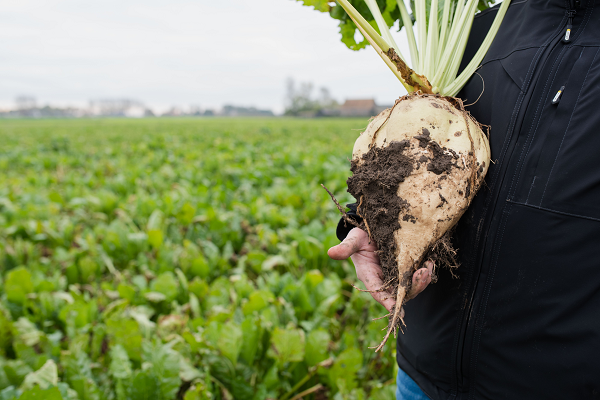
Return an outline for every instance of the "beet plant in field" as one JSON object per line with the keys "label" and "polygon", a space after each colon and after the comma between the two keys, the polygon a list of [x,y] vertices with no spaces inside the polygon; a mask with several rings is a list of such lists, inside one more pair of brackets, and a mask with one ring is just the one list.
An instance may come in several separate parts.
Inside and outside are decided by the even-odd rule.
{"label": "beet plant in field", "polygon": [[0,399],[95,400],[236,400],[297,399],[300,393],[304,399],[390,399],[394,392],[394,355],[371,352],[367,347],[377,345],[383,325],[369,322],[378,315],[377,305],[369,296],[352,288],[352,265],[331,261],[324,252],[337,241],[333,234],[337,211],[325,191],[315,190],[322,181],[335,192],[343,190],[344,154],[351,151],[351,130],[366,125],[364,120],[208,119],[86,120],[0,121],[0,270]]}
{"label": "beet plant in field", "polygon": [[[330,11],[334,17],[342,20],[343,41],[349,37],[343,33],[358,30],[409,93],[396,101],[393,107],[374,117],[355,143],[352,156],[352,176],[348,180],[348,190],[357,200],[357,213],[362,219],[360,226],[378,246],[386,283],[380,290],[391,290],[396,297],[396,306],[390,316],[387,332],[377,350],[381,349],[390,335],[402,326],[401,307],[410,288],[414,271],[420,267],[430,251],[447,248],[445,235],[457,222],[469,205],[482,183],[490,163],[490,152],[488,140],[478,123],[466,111],[461,100],[454,97],[475,72],[493,41],[511,0],[503,1],[488,33],[476,54],[459,73],[471,26],[479,4],[477,0],[439,1],[416,0],[411,2],[417,34],[413,31],[412,20],[403,1],[337,0],[337,5],[331,9],[327,1],[299,0],[322,11]],[[407,34],[412,65],[408,65],[389,29],[396,19],[400,20]]]}

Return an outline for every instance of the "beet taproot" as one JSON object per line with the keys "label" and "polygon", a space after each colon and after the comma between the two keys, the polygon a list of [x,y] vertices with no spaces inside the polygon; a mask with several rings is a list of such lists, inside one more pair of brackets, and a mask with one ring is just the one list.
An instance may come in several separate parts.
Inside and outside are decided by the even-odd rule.
{"label": "beet taproot", "polygon": [[421,266],[427,253],[461,217],[482,183],[490,162],[490,150],[488,140],[478,123],[467,113],[459,100],[437,95],[410,94],[399,99],[392,108],[385,110],[370,121],[369,125],[355,142],[351,166],[352,176],[347,180],[348,190],[358,201],[357,213],[363,218],[363,228],[378,246],[381,265],[388,280],[385,286],[393,291],[396,298],[396,307],[391,314],[387,332],[378,350],[382,347],[389,336],[403,322],[399,312],[411,285],[413,272]]}

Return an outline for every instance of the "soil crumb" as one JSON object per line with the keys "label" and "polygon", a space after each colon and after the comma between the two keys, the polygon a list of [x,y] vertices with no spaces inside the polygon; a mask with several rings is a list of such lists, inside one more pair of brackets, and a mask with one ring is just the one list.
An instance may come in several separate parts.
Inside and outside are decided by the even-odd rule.
{"label": "soil crumb", "polygon": [[419,140],[419,146],[423,148],[426,148],[428,144],[431,140],[430,131],[426,128],[422,128],[422,134],[413,137]]}
{"label": "soil crumb", "polygon": [[427,170],[439,175],[443,173],[450,173],[453,167],[456,167],[454,154],[447,154],[441,146],[435,141],[431,140],[428,145],[434,155],[431,161],[427,166]]}

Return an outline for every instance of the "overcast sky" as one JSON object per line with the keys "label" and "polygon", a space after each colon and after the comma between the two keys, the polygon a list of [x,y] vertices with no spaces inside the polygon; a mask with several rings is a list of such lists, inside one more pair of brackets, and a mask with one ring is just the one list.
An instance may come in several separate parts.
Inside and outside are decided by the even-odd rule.
{"label": "overcast sky", "polygon": [[[217,108],[224,104],[251,105],[282,112],[286,78],[290,77],[299,82],[311,82],[317,87],[326,86],[337,100],[374,97],[379,104],[388,104],[404,93],[404,89],[370,47],[358,52],[350,51],[340,41],[337,24],[328,14],[320,13],[293,0],[104,0],[94,1],[72,0],[4,0],[0,5],[0,108],[12,107],[15,96],[32,95],[41,103],[82,106],[93,98],[132,98],[160,110],[171,106]],[[401,47],[405,56],[409,50]]]}

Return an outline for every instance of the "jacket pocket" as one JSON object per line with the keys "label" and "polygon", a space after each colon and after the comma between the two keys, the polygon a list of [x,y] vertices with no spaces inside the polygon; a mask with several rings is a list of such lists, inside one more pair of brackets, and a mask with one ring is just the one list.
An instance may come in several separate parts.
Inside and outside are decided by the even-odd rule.
{"label": "jacket pocket", "polygon": [[[537,157],[534,176],[524,179],[524,183],[531,182],[531,186],[527,188],[527,196],[525,202],[530,205],[575,215],[600,219],[600,59],[599,55],[600,47],[576,48],[580,52],[580,56],[570,72],[568,81],[558,103],[553,105],[556,111],[547,113],[546,120],[551,121],[538,135],[537,144],[539,151],[533,151],[530,160]],[[554,89],[546,101],[551,102],[556,95]],[[559,88],[561,83],[557,77],[555,85]]]}
{"label": "jacket pocket", "polygon": [[509,55],[499,60],[503,68],[513,81],[520,89],[522,91],[526,91],[525,87],[527,82],[527,76],[529,69],[531,63],[539,49],[539,47],[533,47],[514,51],[514,52]]}

